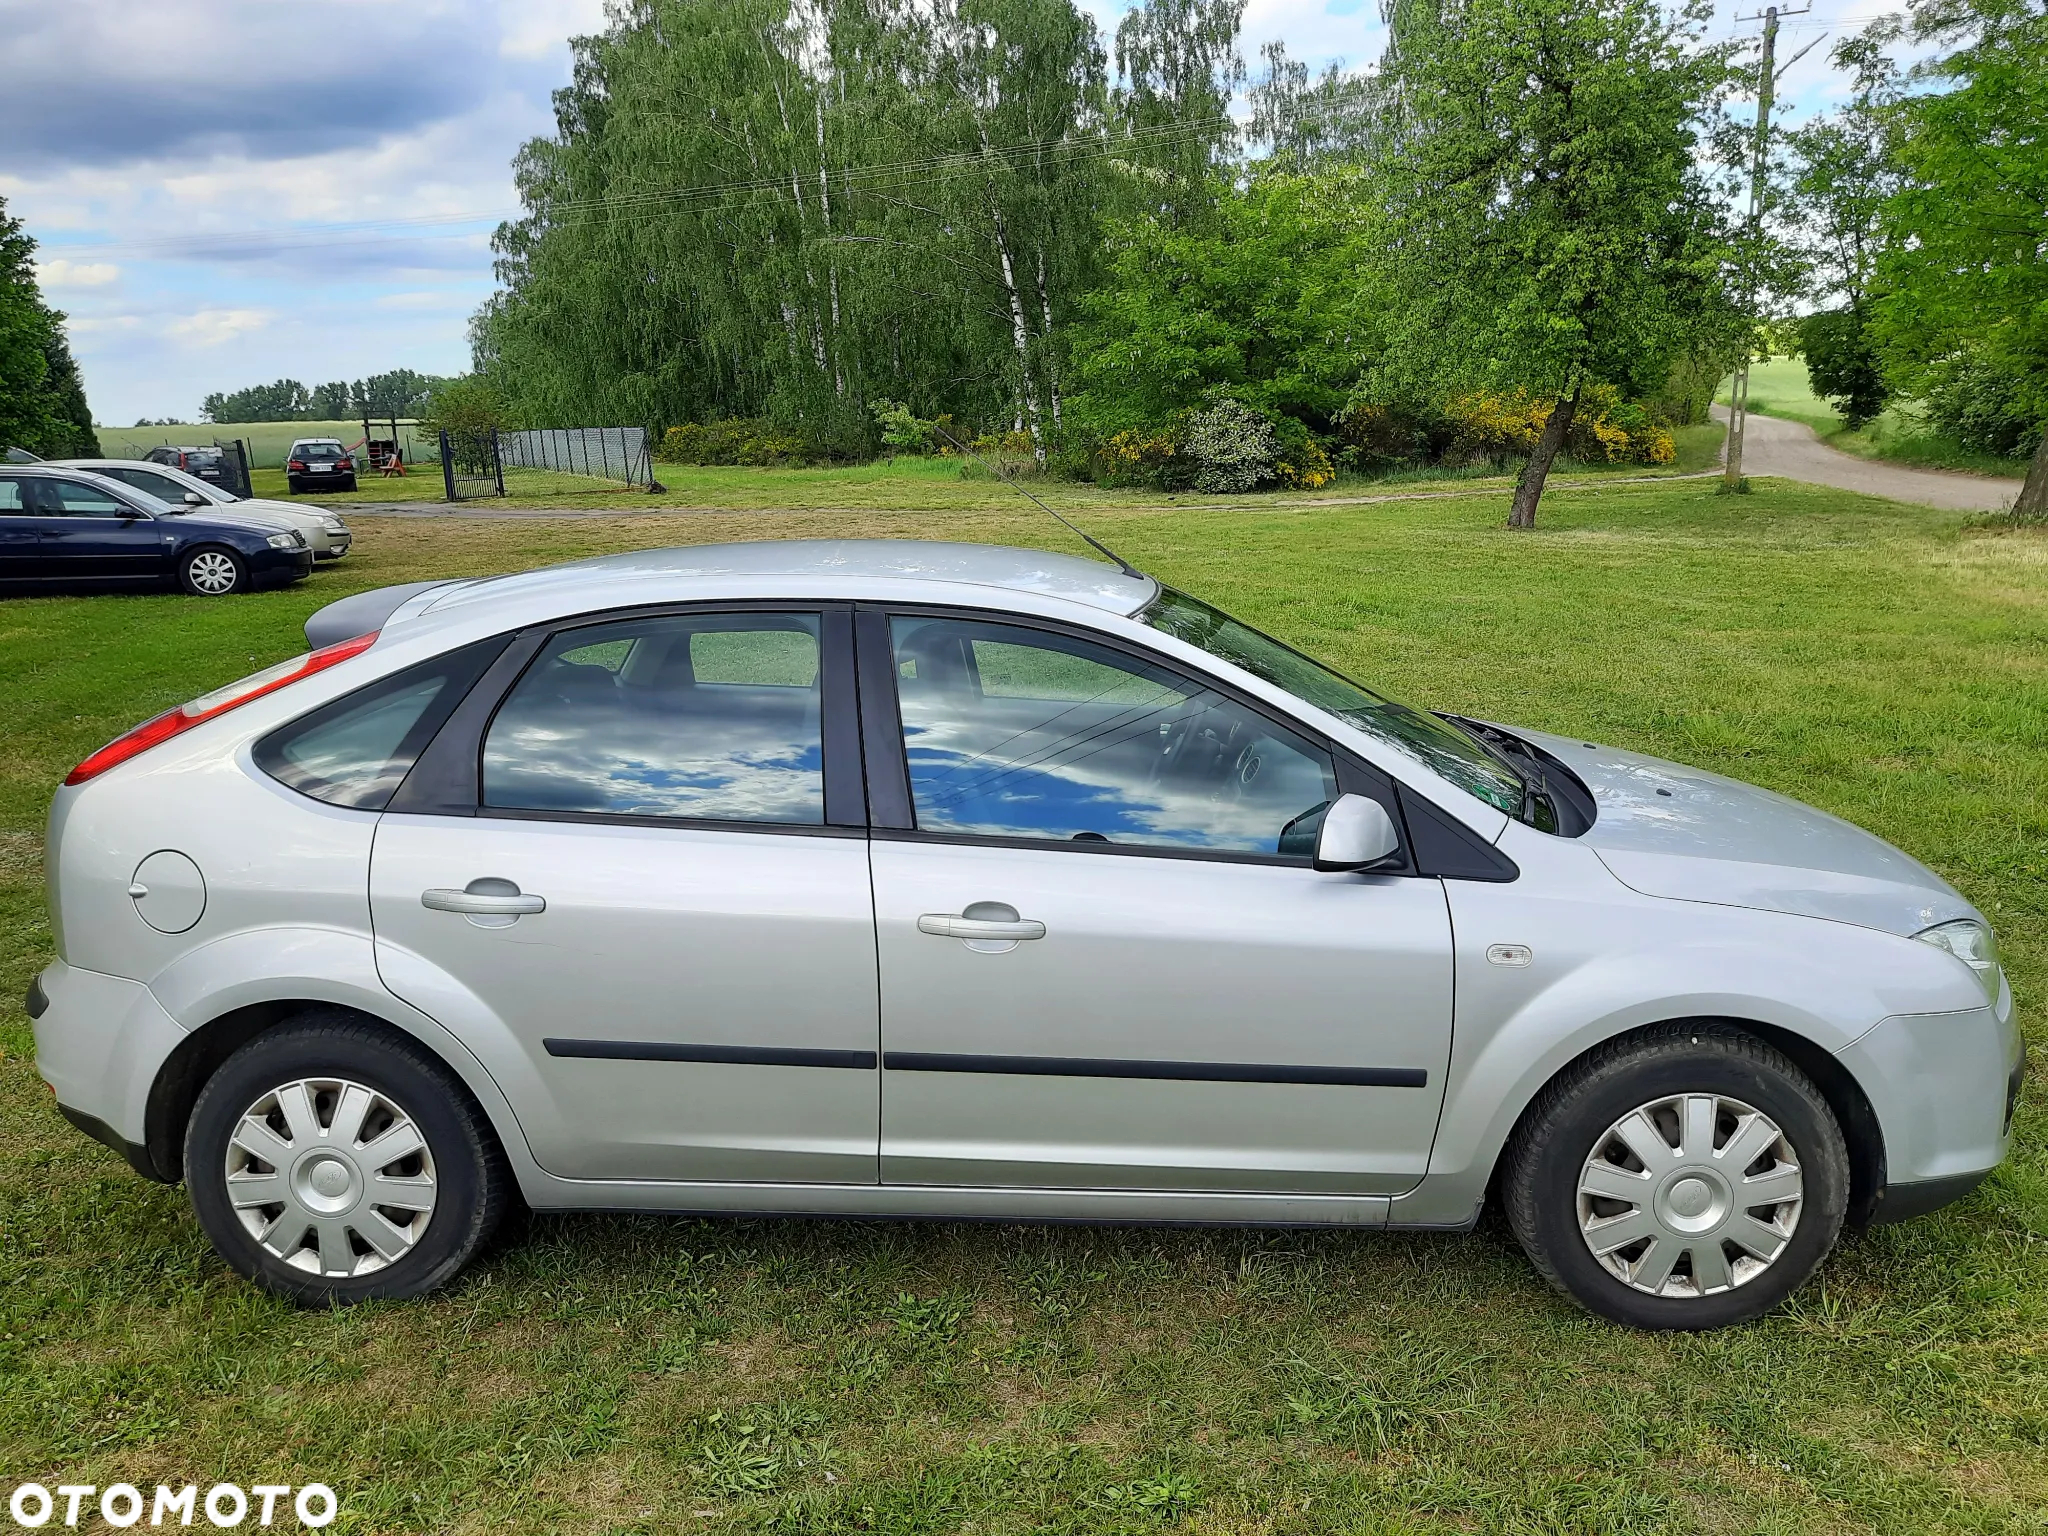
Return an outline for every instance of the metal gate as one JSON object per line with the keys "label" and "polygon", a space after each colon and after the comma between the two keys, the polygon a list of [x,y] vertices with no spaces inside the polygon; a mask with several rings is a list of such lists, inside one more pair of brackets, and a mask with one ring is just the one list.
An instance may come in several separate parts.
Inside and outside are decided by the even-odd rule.
{"label": "metal gate", "polygon": [[451,502],[505,495],[499,433],[493,427],[475,430],[439,430],[439,448],[447,500]]}
{"label": "metal gate", "polygon": [[246,443],[241,440],[222,441],[215,438],[214,446],[221,454],[221,487],[244,500],[254,496],[249,451]]}

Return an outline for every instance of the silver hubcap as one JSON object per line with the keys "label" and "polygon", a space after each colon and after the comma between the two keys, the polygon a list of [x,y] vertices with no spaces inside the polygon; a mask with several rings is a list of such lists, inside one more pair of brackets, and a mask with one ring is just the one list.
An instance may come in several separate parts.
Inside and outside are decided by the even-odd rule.
{"label": "silver hubcap", "polygon": [[193,557],[188,566],[188,572],[193,585],[201,591],[211,594],[226,593],[235,585],[236,575],[234,563],[230,557],[217,551],[205,551]]}
{"label": "silver hubcap", "polygon": [[1762,1275],[1783,1253],[1797,1226],[1803,1198],[1803,1176],[1793,1148],[1776,1122],[1749,1105],[1718,1094],[1686,1094],[1647,1103],[1621,1117],[1596,1140],[1578,1178],[1577,1207],[1582,1234],[1591,1252],[1610,1273],[1640,1291],[1664,1297],[1698,1297],[1726,1291]]}
{"label": "silver hubcap", "polygon": [[243,1112],[231,1138],[225,1162],[226,1191],[242,1225],[265,1250],[291,1267],[331,1278],[365,1275],[397,1262],[418,1243],[432,1217],[437,1190],[432,1156],[411,1116],[393,1100],[362,1085],[340,1079],[308,1079],[287,1083],[262,1095]]}

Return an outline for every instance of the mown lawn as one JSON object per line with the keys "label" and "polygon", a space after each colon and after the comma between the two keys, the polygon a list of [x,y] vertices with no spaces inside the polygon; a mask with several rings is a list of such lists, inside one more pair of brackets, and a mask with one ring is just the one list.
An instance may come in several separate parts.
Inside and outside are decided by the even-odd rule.
{"label": "mown lawn", "polygon": [[[357,519],[357,553],[293,591],[218,603],[157,596],[2,602],[0,619],[0,1482],[330,1482],[344,1497],[341,1530],[946,1532],[2020,1532],[2048,1523],[2048,1115],[2037,1065],[2012,1162],[1961,1207],[1849,1239],[1796,1303],[1758,1325],[1706,1337],[1636,1336],[1585,1316],[1537,1283],[1495,1221],[1470,1237],[578,1217],[543,1219],[449,1291],[425,1302],[307,1315],[266,1299],[223,1271],[175,1191],[147,1184],[60,1121],[33,1071],[20,991],[46,956],[37,835],[49,788],[74,759],[134,720],[298,648],[303,615],[346,589],[431,575],[493,571],[646,544],[829,533],[946,536],[1072,547],[1049,520],[985,497],[979,510],[509,521]],[[1997,921],[2038,1064],[2048,1030],[2048,539],[1965,529],[1956,516],[1765,481],[1744,499],[1688,483],[1560,492],[1529,536],[1502,530],[1499,495],[1321,508],[1090,510],[1090,526],[1141,564],[1405,696],[1729,770],[1852,817],[1939,867]]]}

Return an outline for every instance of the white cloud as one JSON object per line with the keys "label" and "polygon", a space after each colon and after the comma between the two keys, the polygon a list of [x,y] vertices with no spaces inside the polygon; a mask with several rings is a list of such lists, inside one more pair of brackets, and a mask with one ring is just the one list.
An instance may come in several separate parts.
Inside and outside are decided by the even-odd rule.
{"label": "white cloud", "polygon": [[102,287],[115,282],[122,272],[118,265],[102,262],[74,262],[64,258],[35,263],[34,269],[38,285],[45,289]]}
{"label": "white cloud", "polygon": [[205,309],[170,322],[166,329],[169,335],[190,341],[193,345],[210,348],[268,326],[273,317],[269,312],[255,309]]}

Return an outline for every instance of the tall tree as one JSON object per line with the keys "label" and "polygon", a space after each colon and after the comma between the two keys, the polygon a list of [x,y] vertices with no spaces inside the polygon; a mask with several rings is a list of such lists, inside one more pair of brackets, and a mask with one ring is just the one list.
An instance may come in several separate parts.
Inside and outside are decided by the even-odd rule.
{"label": "tall tree", "polygon": [[213,392],[202,400],[202,414],[209,423],[243,422],[280,422],[307,418],[311,394],[301,382],[289,378],[230,392]]}
{"label": "tall tree", "polygon": [[1509,525],[1532,528],[1545,481],[1587,386],[1601,382],[1641,397],[1663,385],[1673,358],[1734,327],[1734,311],[1725,280],[1730,251],[1724,208],[1700,167],[1702,133],[1730,77],[1726,52],[1699,45],[1703,6],[1671,17],[1651,0],[1463,0],[1399,12],[1386,69],[1399,111],[1378,161],[1390,225],[1380,277],[1397,319],[1384,371],[1391,380],[1438,388],[1489,384],[1530,389],[1554,402],[1516,488]]}
{"label": "tall tree", "polygon": [[[1942,363],[1965,353],[1995,364],[2017,394],[2016,406],[2040,428],[2048,421],[2048,5],[2041,0],[1915,0],[1907,28],[1915,41],[1947,49],[1917,67],[1896,109],[1897,159],[1905,184],[1886,203],[1887,240],[1879,265],[1878,324],[1900,383],[1915,391],[1939,380]],[[2048,432],[2042,434],[2015,509],[2023,516],[2048,519]]]}
{"label": "tall tree", "polygon": [[0,198],[0,449],[13,446],[41,456],[98,456],[99,448],[77,368],[64,337],[63,314],[48,307],[42,300],[33,265],[34,243]]}

